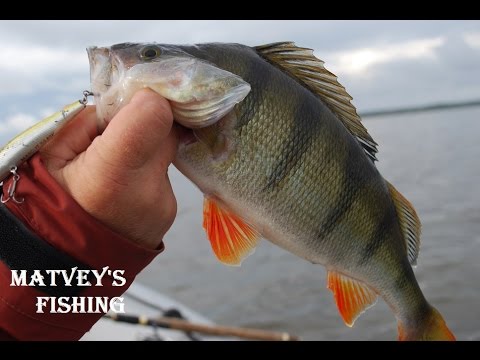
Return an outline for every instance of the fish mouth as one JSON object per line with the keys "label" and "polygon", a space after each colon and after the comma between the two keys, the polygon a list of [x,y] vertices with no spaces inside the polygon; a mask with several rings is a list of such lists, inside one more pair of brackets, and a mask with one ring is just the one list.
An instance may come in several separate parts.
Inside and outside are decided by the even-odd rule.
{"label": "fish mouth", "polygon": [[103,48],[94,46],[92,47],[88,47],[87,50],[90,67],[90,77],[92,89],[91,89],[95,96],[98,96],[105,92],[111,86],[112,68],[111,57],[109,48]]}
{"label": "fish mouth", "polygon": [[97,116],[100,128],[105,128],[117,106],[118,96],[114,86],[119,78],[119,72],[124,68],[122,63],[118,57],[108,47],[97,47],[93,46],[87,48],[87,52],[90,66],[90,76],[91,90],[94,96],[95,104],[102,106],[97,106]]}
{"label": "fish mouth", "polygon": [[[121,69],[126,69],[123,63],[110,48],[93,46],[87,48],[88,57],[90,66],[90,74],[91,90],[94,96],[95,102],[97,105],[97,116],[100,128],[104,129],[107,125],[112,113],[118,104],[119,95],[115,89],[115,85],[119,80]],[[179,141],[179,145],[186,146],[190,145],[198,141],[192,129],[186,127],[175,121],[176,132]]]}

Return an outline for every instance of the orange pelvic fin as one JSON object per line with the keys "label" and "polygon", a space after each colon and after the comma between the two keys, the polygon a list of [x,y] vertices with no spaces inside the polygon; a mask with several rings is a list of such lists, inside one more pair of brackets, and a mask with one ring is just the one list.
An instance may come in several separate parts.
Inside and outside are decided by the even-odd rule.
{"label": "orange pelvic fin", "polygon": [[224,209],[217,203],[213,200],[205,197],[203,214],[204,214],[203,226],[216,256],[221,262],[228,265],[239,266],[244,258],[253,253],[260,237],[257,231],[255,230],[238,216]]}
{"label": "orange pelvic fin", "polygon": [[365,284],[359,281],[334,271],[328,271],[328,283],[327,287],[333,292],[335,301],[337,305],[339,312],[347,326],[352,327],[357,317],[376,302],[377,294]]}

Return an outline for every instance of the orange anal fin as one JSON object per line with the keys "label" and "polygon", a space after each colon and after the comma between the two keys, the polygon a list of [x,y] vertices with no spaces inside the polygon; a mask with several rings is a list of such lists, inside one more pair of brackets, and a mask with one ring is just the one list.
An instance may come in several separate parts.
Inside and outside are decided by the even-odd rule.
{"label": "orange anal fin", "polygon": [[203,225],[216,257],[223,263],[228,265],[239,266],[244,258],[253,253],[260,237],[257,231],[247,224],[238,216],[224,209],[213,200],[205,197],[203,213],[204,215]]}
{"label": "orange anal fin", "polygon": [[334,271],[328,271],[328,282],[327,287],[333,292],[335,301],[341,316],[347,326],[352,327],[357,317],[376,302],[377,294],[364,283]]}

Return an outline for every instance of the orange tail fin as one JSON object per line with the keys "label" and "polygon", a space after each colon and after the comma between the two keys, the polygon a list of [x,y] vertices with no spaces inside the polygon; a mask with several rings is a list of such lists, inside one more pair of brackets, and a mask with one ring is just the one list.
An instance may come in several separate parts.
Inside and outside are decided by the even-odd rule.
{"label": "orange tail fin", "polygon": [[429,314],[416,326],[411,328],[406,327],[400,321],[398,326],[399,340],[402,341],[456,341],[455,337],[446,324],[442,316],[435,308],[431,307]]}

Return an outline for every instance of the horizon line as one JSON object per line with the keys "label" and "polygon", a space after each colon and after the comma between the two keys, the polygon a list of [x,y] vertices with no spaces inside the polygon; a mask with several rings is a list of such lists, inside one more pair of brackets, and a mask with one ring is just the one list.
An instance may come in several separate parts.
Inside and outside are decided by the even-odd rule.
{"label": "horizon line", "polygon": [[480,99],[473,100],[464,101],[456,102],[444,102],[422,105],[403,107],[399,108],[387,109],[369,110],[358,114],[362,118],[368,118],[382,116],[386,116],[400,114],[420,112],[424,112],[438,110],[444,110],[454,108],[465,107],[480,106]]}

